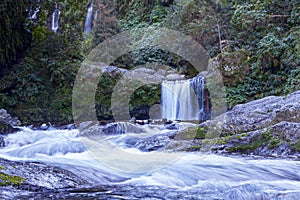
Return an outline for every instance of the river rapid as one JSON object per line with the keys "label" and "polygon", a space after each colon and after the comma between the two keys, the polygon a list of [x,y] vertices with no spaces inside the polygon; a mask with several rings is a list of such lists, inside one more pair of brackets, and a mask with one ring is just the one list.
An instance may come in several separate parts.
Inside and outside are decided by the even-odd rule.
{"label": "river rapid", "polygon": [[[2,187],[0,193],[1,199],[300,199],[300,162],[292,160],[259,158],[238,156],[223,156],[206,153],[194,152],[174,152],[158,149],[144,148],[143,144],[160,143],[159,138],[163,138],[164,135],[173,134],[175,130],[165,130],[162,126],[150,127],[144,126],[137,127],[145,133],[125,132],[121,134],[102,134],[100,138],[83,135],[78,129],[66,130],[59,130],[54,128],[43,131],[23,127],[21,131],[3,137],[7,146],[0,149],[0,157],[12,161],[21,161],[27,163],[41,163],[67,170],[76,175],[85,181],[80,186],[67,188],[52,187],[42,182],[36,183],[49,190],[35,191],[27,191],[12,187]],[[94,147],[97,143],[101,144],[98,149]],[[44,182],[54,181],[50,178]]]}

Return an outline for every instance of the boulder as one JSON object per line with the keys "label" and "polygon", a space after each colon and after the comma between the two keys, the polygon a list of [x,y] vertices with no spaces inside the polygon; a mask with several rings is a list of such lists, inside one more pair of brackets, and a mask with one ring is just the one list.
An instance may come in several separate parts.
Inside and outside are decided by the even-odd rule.
{"label": "boulder", "polygon": [[141,133],[145,132],[143,128],[139,125],[134,124],[127,122],[114,122],[116,123],[111,123],[104,126],[103,129],[103,133],[106,135],[125,134],[123,133]]}
{"label": "boulder", "polygon": [[275,157],[293,157],[300,158],[300,91],[297,91],[284,97],[271,96],[244,104],[238,105],[231,110],[213,119],[199,124],[209,133],[218,132],[220,137],[217,140],[216,144],[212,146],[211,151],[217,153],[241,153]]}
{"label": "boulder", "polygon": [[285,97],[270,96],[265,98],[253,101],[248,103],[242,104],[236,106],[231,110],[222,115],[219,116],[212,120],[205,121],[199,125],[207,128],[217,126],[220,132],[220,136],[224,136],[236,134],[253,131],[269,127],[283,121],[288,122],[293,122],[300,123],[300,91],[297,91]]}
{"label": "boulder", "polygon": [[17,126],[21,124],[21,122],[16,118],[11,117],[7,112],[5,109],[0,109],[0,134],[6,134],[15,132],[19,130],[18,128],[14,128],[14,126]]}

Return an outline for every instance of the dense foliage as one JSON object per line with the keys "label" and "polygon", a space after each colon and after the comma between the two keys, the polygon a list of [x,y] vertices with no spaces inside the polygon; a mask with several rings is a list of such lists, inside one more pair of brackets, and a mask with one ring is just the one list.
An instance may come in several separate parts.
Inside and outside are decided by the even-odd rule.
{"label": "dense foliage", "polygon": [[[113,1],[103,0],[79,0],[75,1],[67,0],[40,0],[13,1],[3,0],[0,5],[0,18],[1,22],[0,37],[0,107],[4,107],[26,121],[43,121],[47,120],[64,121],[71,121],[71,98],[73,83],[80,64],[91,49],[104,40],[124,30],[129,30],[142,27],[164,27],[177,30],[192,37],[206,49],[212,60],[217,61],[219,69],[222,73],[227,95],[228,107],[255,99],[270,95],[283,95],[300,88],[300,42],[300,2],[296,0],[208,0],[204,1],[196,0],[117,0]],[[146,48],[125,54],[112,63],[119,67],[130,69],[147,63],[156,62],[172,66],[188,76],[194,76],[196,71],[191,71],[191,65],[177,55],[155,48]],[[99,118],[110,119],[111,115],[110,106],[110,99],[111,89],[116,82],[116,78],[103,77],[99,84],[99,91],[96,95]],[[138,89],[130,101],[130,108],[140,105],[150,105],[157,102],[160,92],[158,86],[151,86]],[[92,32],[83,34],[83,30],[87,9],[92,1],[95,9]],[[56,34],[51,29],[52,14],[55,8],[55,3],[59,3],[60,9],[59,28]]]}

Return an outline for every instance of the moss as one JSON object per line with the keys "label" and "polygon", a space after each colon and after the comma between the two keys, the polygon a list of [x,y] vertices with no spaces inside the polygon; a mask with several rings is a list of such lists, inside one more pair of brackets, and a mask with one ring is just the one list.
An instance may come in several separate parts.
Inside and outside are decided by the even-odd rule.
{"label": "moss", "polygon": [[268,140],[272,138],[273,136],[271,132],[271,129],[269,129],[261,133],[262,138],[266,140]]}
{"label": "moss", "polygon": [[300,152],[300,140],[296,140],[298,141],[291,142],[290,145],[294,151],[299,152]]}
{"label": "moss", "polygon": [[[262,132],[260,137],[259,137],[252,141],[248,144],[238,145],[234,147],[230,148],[227,149],[228,152],[236,152],[245,153],[247,154],[253,151],[258,148],[268,144],[270,139],[273,137],[270,131],[271,130],[267,130],[267,131]],[[244,136],[246,134],[245,132]]]}
{"label": "moss", "polygon": [[231,139],[237,136],[233,135],[233,136],[230,135],[228,136],[221,137],[217,139],[216,144],[225,144]]}
{"label": "moss", "polygon": [[221,138],[219,139],[218,139],[216,143],[218,144],[222,144],[223,145],[227,143],[227,142],[226,138]]}
{"label": "moss", "polygon": [[194,146],[190,149],[192,149],[196,151],[201,149],[201,146],[197,145],[198,146]]}
{"label": "moss", "polygon": [[16,176],[10,175],[0,172],[0,186],[15,185],[19,185],[24,182],[25,179],[19,176]]}
{"label": "moss", "polygon": [[3,170],[7,169],[3,166],[0,166],[0,171],[2,169]]}
{"label": "moss", "polygon": [[177,134],[176,139],[181,140],[186,140],[201,139],[205,139],[206,137],[206,130],[204,128],[200,127],[196,126],[198,127],[188,128],[182,131]]}
{"label": "moss", "polygon": [[246,133],[242,133],[238,135],[235,137],[238,139],[244,138],[242,137],[246,137],[250,134]]}
{"label": "moss", "polygon": [[300,142],[298,141],[295,146],[296,151],[300,151]]}
{"label": "moss", "polygon": [[277,138],[272,138],[269,142],[268,147],[269,149],[273,149],[277,147],[282,143],[280,139],[276,137]]}
{"label": "moss", "polygon": [[[274,136],[271,129],[269,129],[260,133],[262,134],[257,138],[256,138],[248,144],[238,145],[234,147],[230,148],[227,149],[228,152],[235,152],[246,153],[250,153],[256,149],[261,147],[266,146],[270,149],[273,149],[279,146],[282,142],[279,138]],[[235,138],[241,139],[239,138],[249,135],[246,133],[244,133],[242,134],[235,136]],[[225,138],[224,140],[220,140],[219,142],[225,144],[226,142]],[[300,144],[299,147],[300,149]]]}
{"label": "moss", "polygon": [[195,140],[196,139],[205,139],[206,135],[206,133],[205,129],[201,127],[197,127],[196,130]]}

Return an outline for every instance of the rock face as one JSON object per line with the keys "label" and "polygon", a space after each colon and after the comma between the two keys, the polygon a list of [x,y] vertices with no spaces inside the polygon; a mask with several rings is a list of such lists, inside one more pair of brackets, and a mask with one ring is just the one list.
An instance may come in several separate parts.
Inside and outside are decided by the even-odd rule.
{"label": "rock face", "polygon": [[[14,132],[18,131],[18,129],[13,127],[14,126],[20,125],[22,123],[16,118],[14,118],[10,116],[5,109],[0,109],[0,134],[5,134]],[[0,141],[0,145],[1,147],[1,143]]]}
{"label": "rock face", "polygon": [[[0,158],[0,173],[4,174],[8,176],[20,177],[19,183],[14,183],[17,181],[11,181],[11,182],[0,179],[0,186],[2,190],[9,194],[10,191],[14,192],[15,191],[21,190],[29,192],[48,192],[54,189],[66,189],[75,188],[83,185],[88,186],[90,183],[79,176],[67,170],[45,164],[33,162],[23,162],[11,161],[4,159]],[[0,198],[3,194],[0,191]]]}
{"label": "rock face", "polygon": [[219,130],[221,140],[212,148],[213,151],[221,153],[232,152],[251,153],[257,155],[277,156],[286,157],[292,155],[299,156],[300,148],[300,91],[297,91],[285,97],[280,97],[272,96],[257,100],[244,104],[235,106],[234,108],[223,115],[219,116],[212,120],[204,122],[199,125],[207,130],[212,129],[211,127],[215,127],[215,129]]}

